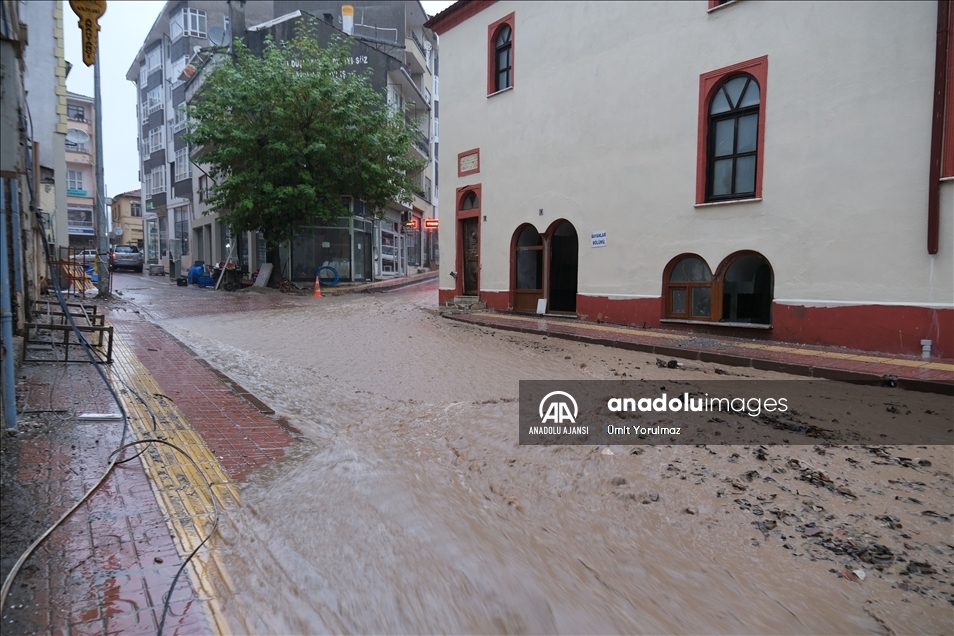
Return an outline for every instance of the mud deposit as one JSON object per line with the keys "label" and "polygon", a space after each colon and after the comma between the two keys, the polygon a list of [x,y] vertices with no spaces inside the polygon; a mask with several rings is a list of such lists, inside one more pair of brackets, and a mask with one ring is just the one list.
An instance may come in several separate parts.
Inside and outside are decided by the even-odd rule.
{"label": "mud deposit", "polygon": [[[679,369],[659,368],[649,355],[466,326],[437,317],[434,285],[411,291],[326,298],[299,307],[188,318],[164,323],[167,329],[287,418],[305,438],[293,454],[243,483],[243,507],[229,512],[215,546],[224,556],[236,591],[221,601],[233,631],[255,633],[720,633],[743,634],[952,633],[954,556],[952,446],[842,446],[838,445],[531,447],[517,445],[517,395],[519,379],[716,379],[715,366],[686,360]],[[865,389],[852,410],[887,426],[901,409],[929,417],[938,397],[887,389]],[[809,415],[830,421],[844,404],[808,404]],[[792,379],[779,374],[728,368],[731,378]]]}

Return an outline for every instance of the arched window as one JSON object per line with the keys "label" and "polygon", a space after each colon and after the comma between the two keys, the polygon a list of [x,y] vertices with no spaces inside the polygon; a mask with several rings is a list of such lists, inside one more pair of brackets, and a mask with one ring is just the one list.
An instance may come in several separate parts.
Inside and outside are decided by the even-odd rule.
{"label": "arched window", "polygon": [[767,260],[759,254],[752,252],[744,252],[728,257],[719,268],[722,294],[722,321],[761,324],[771,324],[771,308],[774,291],[774,278],[772,269]]}
{"label": "arched window", "polygon": [[745,74],[732,77],[724,82],[714,93],[709,104],[707,175],[706,201],[730,200],[755,197],[756,192],[756,179],[760,102],[760,90],[758,82],[750,75]]}
{"label": "arched window", "polygon": [[667,268],[668,276],[666,283],[666,317],[677,318],[711,320],[712,280],[711,270],[703,259],[693,255],[678,256]]}
{"label": "arched window", "polygon": [[479,208],[479,201],[477,196],[475,192],[470,191],[462,198],[460,210],[473,210]]}
{"label": "arched window", "polygon": [[494,62],[495,77],[494,84],[494,90],[499,91],[508,88],[512,86],[512,29],[509,24],[503,24],[498,30],[494,42],[495,51]]}

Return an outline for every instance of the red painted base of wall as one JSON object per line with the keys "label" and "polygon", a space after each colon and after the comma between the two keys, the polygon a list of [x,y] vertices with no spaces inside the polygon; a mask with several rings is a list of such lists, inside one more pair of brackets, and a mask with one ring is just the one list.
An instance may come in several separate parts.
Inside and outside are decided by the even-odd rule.
{"label": "red painted base of wall", "polygon": [[888,353],[921,354],[921,339],[932,339],[932,357],[954,358],[954,309],[932,309],[910,306],[885,306],[881,305],[849,306],[825,308],[773,304],[773,338],[798,343],[832,345]]}
{"label": "red painted base of wall", "polygon": [[438,297],[439,305],[443,307],[447,302],[451,300],[457,295],[456,290],[450,289],[452,290],[438,289]]}
{"label": "red painted base of wall", "polygon": [[[716,325],[684,325],[676,323],[659,323],[663,313],[662,298],[613,300],[606,297],[577,296],[577,312],[580,319],[621,325],[705,332],[718,335],[762,338],[795,343],[836,346],[875,352],[920,355],[922,339],[932,339],[932,358],[954,358],[954,310],[903,306],[868,305],[825,308],[773,304],[773,324],[771,330],[764,331],[724,328]],[[481,292],[480,297],[491,309],[506,311],[511,309],[509,292]],[[439,298],[441,305],[455,296],[454,290],[439,290]]]}
{"label": "red painted base of wall", "polygon": [[662,314],[662,298],[636,299],[611,299],[604,297],[583,296],[577,295],[577,312],[580,318],[585,320],[651,328],[661,326],[659,321]]}

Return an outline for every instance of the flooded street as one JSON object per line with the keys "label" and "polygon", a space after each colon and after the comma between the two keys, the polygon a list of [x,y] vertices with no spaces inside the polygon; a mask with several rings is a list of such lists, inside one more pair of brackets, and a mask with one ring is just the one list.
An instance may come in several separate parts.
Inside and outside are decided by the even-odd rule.
{"label": "flooded street", "polygon": [[[749,446],[519,446],[516,439],[519,379],[716,379],[715,365],[688,361],[679,369],[658,368],[649,354],[480,328],[446,320],[437,315],[436,282],[395,292],[306,299],[291,307],[163,320],[166,329],[274,409],[304,438],[288,457],[251,476],[242,486],[242,508],[227,511],[216,546],[225,557],[233,595],[220,601],[233,631],[253,633],[721,633],[742,634],[951,633],[954,490],[950,446],[886,447],[886,454],[924,459],[905,467],[859,447],[773,446],[760,456]],[[815,525],[877,553],[884,546],[894,555],[889,567],[821,544]],[[793,467],[811,464],[852,484],[852,498],[805,481]],[[913,412],[928,412],[936,396],[896,392]],[[729,377],[792,379],[781,374],[728,368]],[[884,400],[865,402],[872,418],[884,417]],[[911,562],[929,562],[933,572],[904,573]],[[815,416],[831,418],[830,405],[818,404]],[[865,569],[862,580],[851,580],[850,570]]]}

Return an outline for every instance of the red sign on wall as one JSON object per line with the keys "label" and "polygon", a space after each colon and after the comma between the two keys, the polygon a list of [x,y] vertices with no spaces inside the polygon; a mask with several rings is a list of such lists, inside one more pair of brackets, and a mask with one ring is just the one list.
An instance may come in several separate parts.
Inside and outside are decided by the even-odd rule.
{"label": "red sign on wall", "polygon": [[438,219],[424,219],[424,229],[438,229]]}

